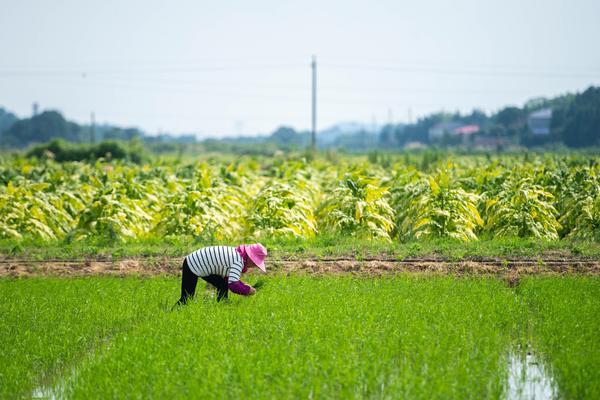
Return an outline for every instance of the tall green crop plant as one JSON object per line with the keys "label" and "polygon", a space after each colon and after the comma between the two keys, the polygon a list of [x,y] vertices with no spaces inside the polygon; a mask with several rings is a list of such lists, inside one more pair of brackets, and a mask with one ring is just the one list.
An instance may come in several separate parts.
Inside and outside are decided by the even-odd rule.
{"label": "tall green crop plant", "polygon": [[70,197],[62,197],[54,193],[44,191],[51,186],[47,183],[34,183],[26,181],[15,187],[10,181],[4,191],[0,192],[0,237],[20,239],[24,237],[30,237],[51,240],[63,237],[72,227],[75,219],[65,210],[65,203],[74,199]]}
{"label": "tall green crop plant", "polygon": [[156,217],[156,222],[153,232],[156,234],[172,236],[183,235],[188,235],[209,240],[219,240],[235,238],[241,235],[243,228],[243,220],[242,216],[246,208],[247,198],[244,188],[227,183],[219,176],[206,164],[199,164],[191,178],[181,182],[174,180],[169,180],[167,186],[168,190],[161,208]]}
{"label": "tall green crop plant", "polygon": [[153,233],[170,236],[188,235],[209,240],[220,240],[237,237],[241,234],[242,226],[241,218],[236,218],[235,215],[244,209],[244,202],[239,194],[234,191],[223,188],[200,188],[194,184],[190,184],[168,195],[160,212],[157,217],[157,222]]}
{"label": "tall green crop plant", "polygon": [[562,227],[560,231],[561,236],[586,239],[595,238],[600,238],[600,181],[596,169],[587,167],[583,168],[578,168],[564,180],[561,187],[560,198],[557,202],[557,207],[560,213],[560,217],[559,221]]}
{"label": "tall green crop plant", "polygon": [[89,237],[120,241],[142,237],[151,227],[152,216],[143,208],[142,200],[127,197],[125,188],[120,183],[109,183],[95,194],[91,202],[81,213],[76,229],[69,234],[69,240],[78,240]]}
{"label": "tall green crop plant", "polygon": [[258,237],[293,237],[308,238],[314,236],[317,232],[317,228],[313,210],[312,200],[308,192],[302,189],[303,181],[292,181],[288,183],[273,179],[267,183],[257,195],[252,203],[248,218],[250,233]]}
{"label": "tall green crop plant", "polygon": [[[564,238],[598,238],[599,225],[600,167],[588,156],[541,156],[530,154],[525,157],[501,156],[450,156],[451,164],[444,160],[446,177],[436,174],[430,178],[409,165],[412,161],[388,165],[360,164],[362,157],[344,156],[307,161],[301,156],[232,159],[219,155],[200,163],[171,165],[165,161],[153,164],[136,165],[125,162],[59,163],[49,159],[6,158],[0,161],[0,237],[48,240],[95,238],[135,239],[145,236],[190,235],[205,239],[225,240],[246,235],[312,237],[318,230],[370,238],[403,238],[446,236],[470,241],[479,231],[478,215],[470,209],[474,203],[485,222],[485,232],[492,234],[555,238],[554,231]],[[430,165],[441,165],[442,159]]]}
{"label": "tall green crop plant", "polygon": [[285,160],[277,159],[273,164],[266,172],[267,177],[276,179],[282,182],[288,183],[308,197],[308,201],[314,209],[322,194],[321,180],[324,174],[315,167],[316,163],[310,163],[304,158],[299,159],[293,159]]}
{"label": "tall green crop plant", "polygon": [[388,201],[389,192],[387,187],[381,185],[381,180],[370,176],[363,170],[355,169],[354,171],[347,173],[334,190],[327,194],[325,201],[320,206],[318,212],[319,220],[323,230],[352,236],[390,240],[390,234],[394,226],[394,212]]}
{"label": "tall green crop plant", "polygon": [[485,217],[486,221],[485,229],[492,234],[502,236],[534,237],[551,240],[558,239],[558,231],[560,225],[556,218],[558,212],[552,204],[554,196],[540,185],[534,184],[532,178],[524,177],[514,177],[504,182],[502,188],[497,197],[487,200]]}
{"label": "tall green crop plant", "polygon": [[477,240],[476,229],[484,224],[477,209],[478,195],[453,186],[446,170],[441,170],[434,176],[423,177],[416,182],[410,183],[403,187],[395,187],[395,206],[397,214],[397,232],[401,239],[415,238],[448,237],[464,241]]}
{"label": "tall green crop plant", "polygon": [[574,238],[589,239],[600,240],[600,196],[596,195],[595,197],[587,196],[579,201],[578,202],[573,210],[578,210],[577,215],[574,221],[574,227],[567,235],[567,237]]}

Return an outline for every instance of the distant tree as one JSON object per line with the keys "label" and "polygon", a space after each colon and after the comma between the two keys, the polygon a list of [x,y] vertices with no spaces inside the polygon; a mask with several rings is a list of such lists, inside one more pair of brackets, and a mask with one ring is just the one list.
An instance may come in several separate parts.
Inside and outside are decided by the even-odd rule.
{"label": "distant tree", "polygon": [[278,146],[285,149],[294,148],[299,148],[304,147],[308,145],[308,135],[305,133],[301,133],[297,132],[292,128],[283,126],[278,128],[275,132],[273,132],[269,138],[269,141],[275,142]]}
{"label": "distant tree", "polygon": [[273,134],[272,132],[271,139],[277,143],[282,145],[287,146],[294,144],[297,140],[297,132],[292,128],[283,126],[278,128]]}
{"label": "distant tree", "polygon": [[18,121],[18,119],[15,115],[0,107],[0,137],[1,137],[3,133],[9,129],[14,123]]}
{"label": "distant tree", "polygon": [[381,130],[379,136],[379,146],[387,148],[393,148],[397,146],[397,137],[395,133],[397,126],[390,124],[386,124]]}
{"label": "distant tree", "polygon": [[584,92],[576,96],[573,102],[571,102],[564,116],[564,126],[560,128],[563,140],[567,146],[574,147],[600,146],[600,87],[590,87]]}
{"label": "distant tree", "polygon": [[502,109],[490,118],[493,122],[490,126],[487,132],[489,136],[500,137],[505,136],[514,138],[519,136],[526,128],[527,115],[524,110],[514,106],[510,106]]}
{"label": "distant tree", "polygon": [[2,142],[10,146],[23,147],[33,143],[42,143],[47,142],[55,138],[59,138],[69,141],[80,141],[81,126],[68,121],[59,113],[55,111],[46,111],[35,116],[15,122],[5,133],[2,137]]}
{"label": "distant tree", "polygon": [[487,115],[482,110],[476,109],[468,115],[461,117],[456,118],[455,120],[459,121],[465,124],[470,124],[477,125],[481,127],[485,126],[489,119]]}
{"label": "distant tree", "polygon": [[105,127],[99,132],[102,136],[102,140],[121,140],[128,141],[132,140],[136,138],[140,138],[143,136],[143,132],[136,128],[122,128],[111,126]]}
{"label": "distant tree", "polygon": [[501,110],[494,116],[494,120],[499,124],[503,126],[505,129],[514,128],[521,126],[525,123],[526,116],[523,110],[517,107],[506,107]]}
{"label": "distant tree", "polygon": [[48,143],[37,145],[28,151],[27,157],[47,158],[51,158],[58,162],[79,161],[92,161],[102,157],[107,161],[123,159],[127,159],[136,163],[141,163],[144,156],[144,152],[142,148],[131,143],[125,144],[116,142],[104,141],[93,145],[89,144],[74,144],[58,139],[54,139]]}
{"label": "distant tree", "polygon": [[527,100],[523,108],[525,112],[529,112],[544,108],[548,106],[548,99],[547,99],[543,97],[537,97]]}
{"label": "distant tree", "polygon": [[341,135],[334,140],[333,147],[341,148],[353,151],[365,151],[371,149],[376,148],[378,143],[378,137],[376,134],[364,131],[357,132],[357,133]]}

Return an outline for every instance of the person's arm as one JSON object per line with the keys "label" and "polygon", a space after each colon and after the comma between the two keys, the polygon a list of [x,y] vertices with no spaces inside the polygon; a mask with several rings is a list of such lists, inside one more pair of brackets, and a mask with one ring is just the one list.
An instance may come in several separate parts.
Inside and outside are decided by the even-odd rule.
{"label": "person's arm", "polygon": [[251,286],[246,284],[240,280],[237,281],[228,283],[228,288],[234,293],[247,296],[255,294],[256,290],[252,287]]}
{"label": "person's arm", "polygon": [[252,295],[257,291],[252,287],[242,282],[240,278],[243,271],[243,261],[241,257],[237,261],[233,263],[229,270],[228,289],[237,294],[247,296]]}

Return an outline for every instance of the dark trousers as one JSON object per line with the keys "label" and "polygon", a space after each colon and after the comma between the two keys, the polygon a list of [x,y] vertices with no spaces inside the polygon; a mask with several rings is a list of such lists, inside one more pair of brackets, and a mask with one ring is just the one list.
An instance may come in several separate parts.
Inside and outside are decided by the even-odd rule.
{"label": "dark trousers", "polygon": [[[186,304],[189,299],[194,297],[198,279],[198,276],[191,271],[185,258],[182,267],[181,296],[177,304]],[[210,275],[206,277],[202,277],[202,279],[214,286],[217,290],[217,301],[221,301],[223,298],[228,299],[228,279],[218,275]]]}

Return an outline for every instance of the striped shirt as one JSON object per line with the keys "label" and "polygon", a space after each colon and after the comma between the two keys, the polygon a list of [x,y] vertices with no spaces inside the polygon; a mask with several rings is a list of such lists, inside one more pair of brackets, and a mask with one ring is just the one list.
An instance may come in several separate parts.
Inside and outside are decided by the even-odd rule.
{"label": "striped shirt", "polygon": [[224,246],[208,246],[200,249],[186,256],[187,263],[191,271],[200,277],[205,277],[213,274],[228,278],[228,283],[239,282],[243,267],[243,261],[242,256],[238,253],[234,247]]}

